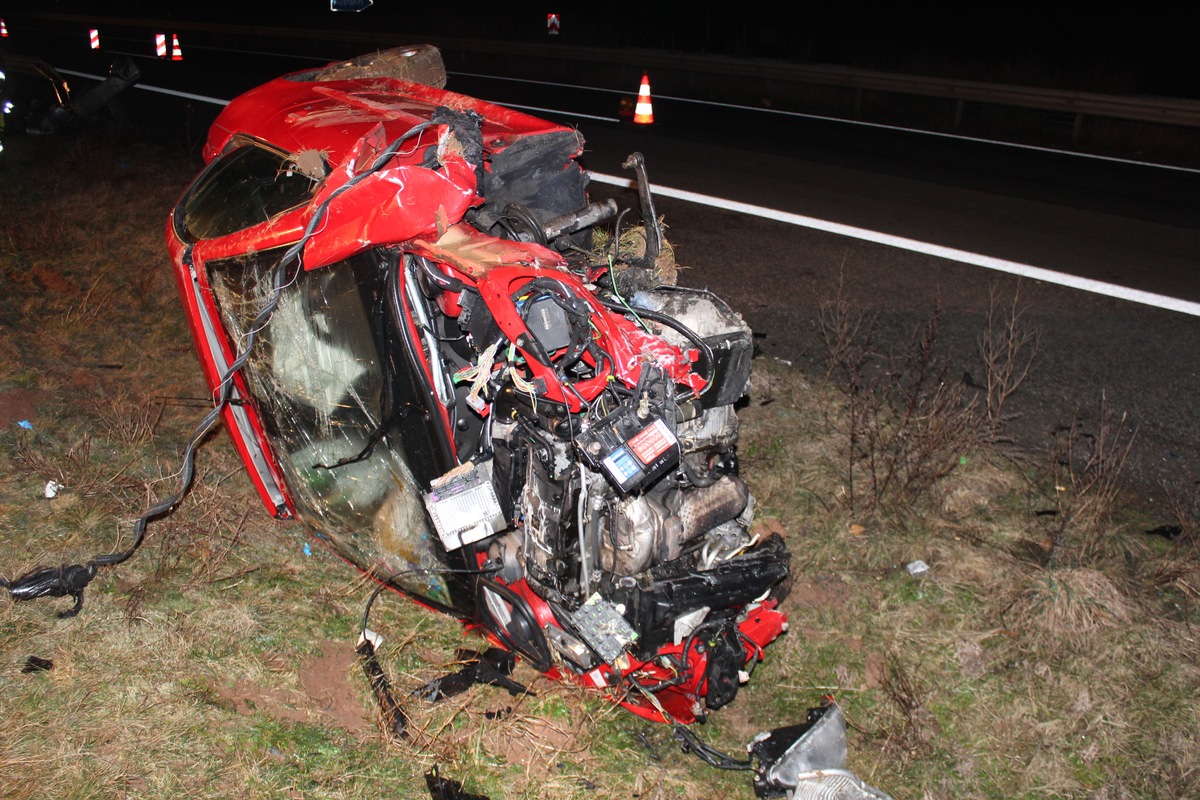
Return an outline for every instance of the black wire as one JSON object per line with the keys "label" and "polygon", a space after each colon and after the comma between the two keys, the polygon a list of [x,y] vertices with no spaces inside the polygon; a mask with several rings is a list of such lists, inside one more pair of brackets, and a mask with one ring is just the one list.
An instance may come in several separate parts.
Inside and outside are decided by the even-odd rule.
{"label": "black wire", "polygon": [[644,684],[631,677],[630,680],[640,689],[651,693],[655,693],[663,689],[679,685],[687,681],[689,675],[680,669],[674,677],[649,685]]}
{"label": "black wire", "polygon": [[[620,212],[615,220],[611,261],[616,262],[620,260],[619,247],[620,230],[624,217],[630,212],[630,208],[625,208]],[[609,270],[614,269],[610,262]]]}
{"label": "black wire", "polygon": [[360,629],[364,636],[368,627],[369,615],[376,600],[383,591],[388,588],[399,588],[403,591],[403,587],[393,585],[397,578],[408,575],[460,574],[473,575],[492,575],[502,570],[501,566],[474,569],[468,568],[426,568],[416,567],[397,570],[384,579],[377,579],[379,584],[372,593],[367,602],[364,612]]}
{"label": "black wire", "polygon": [[[705,361],[705,385],[696,396],[703,396],[712,388],[716,372],[715,365],[715,359],[711,347],[691,329],[667,315],[644,309],[638,309],[634,312],[638,316],[653,320],[671,328],[690,341],[697,347]],[[624,314],[631,313],[631,309],[620,304],[600,299],[599,301],[605,308]]]}
{"label": "black wire", "polygon": [[397,413],[381,422],[371,433],[362,449],[356,454],[342,458],[332,464],[320,463],[311,464],[312,469],[323,469],[328,471],[345,466],[362,462],[371,457],[376,446],[387,437],[389,427],[397,419],[403,418],[408,410],[416,407],[406,402],[401,409],[397,409]]}
{"label": "black wire", "polygon": [[[753,761],[737,759],[707,744],[695,733],[685,725],[677,721],[661,705],[657,707],[666,722],[672,726],[676,740],[681,744],[683,752],[694,754],[710,766],[723,770],[747,771],[753,769]],[[625,680],[639,690],[650,691],[628,675]],[[687,675],[686,660],[681,675]],[[671,685],[668,681],[664,684]]]}
{"label": "black wire", "polygon": [[740,760],[722,752],[701,740],[698,735],[682,724],[675,722],[673,726],[676,738],[682,746],[684,751],[693,753],[710,766],[719,769],[744,771],[753,769],[753,762],[749,760]]}
{"label": "black wire", "polygon": [[[287,250],[277,269],[274,285],[269,299],[252,322],[246,335],[244,349],[229,366],[221,379],[218,402],[206,415],[196,427],[185,448],[181,470],[180,487],[177,492],[145,510],[134,522],[134,541],[125,551],[93,556],[88,566],[112,566],[122,563],[132,556],[143,543],[147,526],[150,521],[171,513],[190,491],[195,474],[195,452],[200,443],[216,425],[224,408],[228,405],[233,389],[233,376],[239,372],[249,357],[258,332],[274,313],[280,299],[289,258],[298,248],[294,247]],[[306,230],[306,237],[311,235]]]}
{"label": "black wire", "polygon": [[709,623],[698,625],[689,635],[685,641],[682,656],[683,669],[685,672],[690,670],[690,657],[691,647],[697,637],[707,629],[713,629],[721,627],[724,623],[722,622],[709,622]]}

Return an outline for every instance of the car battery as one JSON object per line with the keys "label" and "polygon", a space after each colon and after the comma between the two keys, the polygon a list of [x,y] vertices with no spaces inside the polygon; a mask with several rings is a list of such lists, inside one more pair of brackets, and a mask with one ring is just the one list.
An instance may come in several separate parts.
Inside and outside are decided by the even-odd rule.
{"label": "car battery", "polygon": [[602,472],[625,495],[650,484],[673,467],[679,462],[681,451],[678,439],[669,425],[661,416],[651,413],[642,418],[632,404],[626,404],[580,433],[575,440],[576,446],[592,467]]}

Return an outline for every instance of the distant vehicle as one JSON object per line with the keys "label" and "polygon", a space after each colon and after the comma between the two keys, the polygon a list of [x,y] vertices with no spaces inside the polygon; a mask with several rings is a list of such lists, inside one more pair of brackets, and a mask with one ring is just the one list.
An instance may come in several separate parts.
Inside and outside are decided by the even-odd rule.
{"label": "distant vehicle", "polygon": [[37,131],[42,120],[55,109],[70,102],[70,89],[65,79],[54,67],[39,58],[8,54],[5,58],[4,72],[6,77],[4,92],[5,130],[10,134]]}
{"label": "distant vehicle", "polygon": [[140,79],[140,72],[132,61],[124,58],[114,61],[109,78],[87,91],[74,94],[64,76],[49,63],[40,58],[9,53],[4,56],[4,85],[0,92],[3,96],[4,121],[3,128],[6,133],[40,135],[53,133],[77,124],[96,113],[120,93]]}

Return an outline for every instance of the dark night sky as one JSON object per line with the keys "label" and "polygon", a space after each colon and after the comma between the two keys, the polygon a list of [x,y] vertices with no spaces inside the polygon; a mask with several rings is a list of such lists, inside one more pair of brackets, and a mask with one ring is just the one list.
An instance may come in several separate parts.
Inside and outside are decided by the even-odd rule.
{"label": "dark night sky", "polygon": [[[140,14],[146,17],[271,24],[395,32],[416,35],[549,42],[601,47],[635,47],[779,59],[1089,91],[1200,97],[1200,47],[1195,45],[1188,3],[1133,4],[1105,13],[1110,6],[1056,0],[997,2],[990,0],[959,2],[848,0],[837,2],[791,2],[785,10],[766,3],[740,5],[741,13],[731,13],[728,3],[711,9],[699,4],[666,7],[648,4],[512,2],[483,4],[376,0],[373,7],[359,14],[331,14],[327,0],[262,0],[207,0],[203,2],[131,2],[106,4],[102,15]],[[97,12],[95,1],[51,0],[37,5],[43,10],[71,13]],[[562,34],[553,38],[546,35],[546,13],[551,10],[562,16]]]}

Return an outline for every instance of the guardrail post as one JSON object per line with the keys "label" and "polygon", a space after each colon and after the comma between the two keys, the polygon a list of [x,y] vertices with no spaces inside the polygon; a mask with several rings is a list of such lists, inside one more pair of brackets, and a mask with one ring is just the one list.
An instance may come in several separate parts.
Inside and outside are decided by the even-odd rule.
{"label": "guardrail post", "polygon": [[954,130],[958,130],[961,126],[964,106],[964,100],[960,98],[956,100],[954,124]]}
{"label": "guardrail post", "polygon": [[1080,138],[1083,121],[1084,116],[1082,112],[1076,113],[1073,127],[1072,142],[1073,145],[1077,145]]}

